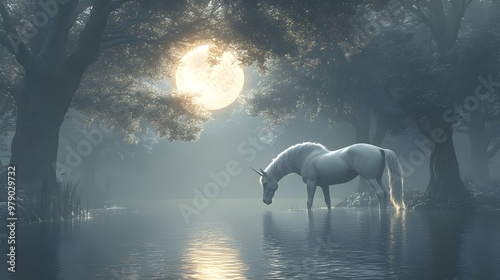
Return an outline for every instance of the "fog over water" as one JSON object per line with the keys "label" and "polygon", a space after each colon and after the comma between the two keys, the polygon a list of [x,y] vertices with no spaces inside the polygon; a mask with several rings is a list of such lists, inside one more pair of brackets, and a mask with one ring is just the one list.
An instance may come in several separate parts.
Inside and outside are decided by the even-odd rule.
{"label": "fog over water", "polygon": [[94,0],[0,0],[0,221],[0,280],[208,280],[235,279],[500,280],[500,0],[443,0],[421,1],[397,0],[209,0]]}

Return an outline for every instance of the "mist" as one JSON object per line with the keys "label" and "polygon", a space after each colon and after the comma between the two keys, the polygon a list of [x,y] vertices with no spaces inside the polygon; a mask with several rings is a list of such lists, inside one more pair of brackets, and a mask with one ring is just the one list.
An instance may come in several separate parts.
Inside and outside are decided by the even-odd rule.
{"label": "mist", "polygon": [[0,219],[6,224],[0,228],[0,278],[17,280],[264,279],[497,279],[500,271],[500,94],[500,4],[493,0],[366,0],[361,4],[349,1],[297,0],[218,0],[196,1],[74,0],[14,1],[0,1]]}

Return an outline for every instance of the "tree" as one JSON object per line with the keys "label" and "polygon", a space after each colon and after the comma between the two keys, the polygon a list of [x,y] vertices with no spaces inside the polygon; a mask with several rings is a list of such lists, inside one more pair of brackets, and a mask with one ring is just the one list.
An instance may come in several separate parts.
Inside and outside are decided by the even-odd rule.
{"label": "tree", "polygon": [[[12,85],[7,92],[15,101],[17,117],[16,131],[12,144],[11,165],[15,165],[17,170],[17,185],[29,195],[52,188],[56,185],[55,167],[60,126],[68,109],[74,100],[75,95],[84,96],[86,91],[93,91],[96,104],[103,99],[113,100],[113,97],[99,97],[118,89],[120,94],[129,94],[127,98],[116,99],[118,104],[128,101],[144,101],[152,103],[135,110],[142,113],[141,117],[152,120],[155,108],[162,115],[154,117],[154,124],[161,134],[173,139],[194,139],[206,117],[200,107],[187,98],[174,95],[162,95],[158,92],[142,88],[132,88],[146,78],[158,76],[164,65],[172,56],[165,52],[168,46],[176,41],[177,47],[188,46],[184,39],[196,40],[196,36],[207,36],[206,27],[199,23],[217,17],[210,13],[215,7],[182,1],[149,1],[105,0],[101,1],[49,1],[45,2],[13,1],[0,2],[0,13],[2,20],[0,42],[10,53],[17,63],[13,67],[18,74],[3,83]],[[13,13],[28,16],[34,10],[33,25],[29,26],[23,17],[11,17]],[[131,113],[120,120],[120,124],[132,124],[138,116]],[[101,107],[102,112],[109,115],[109,124],[120,112]],[[146,96],[141,98],[130,97],[134,89],[137,96]],[[106,78],[117,83],[100,83]],[[48,203],[40,199],[40,204]],[[43,217],[47,213],[37,213]],[[113,79],[107,73],[113,73]],[[119,83],[123,87],[114,87]],[[199,14],[200,9],[206,13]],[[79,107],[86,106],[80,102]],[[90,69],[92,74],[86,75]]]}
{"label": "tree", "polygon": [[[449,54],[449,63],[453,63],[454,79],[452,83],[456,85],[454,99],[448,104],[456,108],[463,108],[458,110],[454,109],[453,115],[449,110],[445,111],[447,119],[460,120],[451,122],[460,130],[469,134],[470,140],[471,168],[469,175],[477,180],[485,182],[489,181],[489,171],[488,162],[498,151],[500,144],[496,144],[495,139],[487,130],[498,117],[497,107],[498,101],[498,95],[493,91],[490,97],[480,101],[478,109],[471,112],[463,109],[464,102],[470,101],[477,89],[479,83],[483,84],[488,75],[498,72],[498,64],[500,43],[498,35],[498,18],[499,4],[494,1],[480,1],[472,5],[472,1],[401,1],[402,5],[408,9],[429,30],[436,52],[442,55]],[[470,9],[469,16],[465,14]],[[491,84],[487,90],[491,91]],[[477,14],[482,15],[480,19]]]}
{"label": "tree", "polygon": [[[468,0],[453,1],[437,0],[435,1],[400,1],[403,6],[413,13],[416,19],[422,22],[429,32],[434,48],[427,56],[433,60],[426,59],[428,65],[435,65],[422,71],[425,67],[415,67],[417,74],[428,78],[425,82],[440,80],[445,82],[432,82],[436,86],[422,91],[420,95],[433,103],[434,107],[427,102],[414,102],[420,109],[414,110],[416,123],[419,130],[427,139],[436,145],[431,154],[430,180],[426,193],[436,200],[462,199],[468,197],[469,193],[462,183],[454,148],[452,135],[453,131],[453,123],[446,118],[448,110],[455,104],[461,103],[474,92],[477,86],[477,74],[472,76],[478,67],[487,68],[491,55],[499,49],[498,41],[480,47],[477,43],[471,45],[467,39],[468,35],[463,25],[465,14],[472,1]],[[473,42],[486,42],[479,36],[474,38]],[[480,127],[484,124],[484,119],[482,124],[475,123],[470,126],[475,128]],[[472,121],[475,117],[480,110],[471,114]],[[476,147],[484,146],[484,144],[472,143]],[[488,0],[480,5],[491,5]],[[426,110],[422,105],[431,107]],[[476,141],[471,138],[471,142],[482,142]],[[487,165],[480,167],[487,169]],[[435,141],[439,138],[444,141]],[[482,48],[480,52],[477,46]],[[484,132],[478,132],[481,136]],[[436,135],[441,133],[443,137]]]}
{"label": "tree", "polygon": [[[10,54],[9,59],[16,62],[8,66],[13,74],[1,82],[8,86],[4,93],[14,97],[16,112],[16,131],[11,147],[12,153],[11,164],[17,166],[17,185],[33,197],[35,193],[43,193],[56,185],[56,177],[53,167],[56,163],[59,132],[66,113],[71,106],[92,112],[96,116],[105,117],[108,124],[118,125],[127,130],[136,128],[137,119],[143,117],[151,122],[161,135],[169,139],[194,139],[206,117],[190,99],[175,95],[163,96],[160,92],[143,87],[144,80],[157,78],[167,72],[185,50],[199,43],[213,43],[219,47],[214,49],[214,64],[218,55],[230,47],[239,54],[242,63],[263,65],[266,59],[274,55],[292,55],[301,51],[297,43],[307,31],[300,33],[291,32],[295,27],[327,22],[336,15],[349,16],[353,5],[352,1],[254,1],[231,1],[217,0],[205,1],[183,0],[164,1],[156,0],[73,0],[21,1],[5,0],[0,3],[0,43]],[[117,104],[127,104],[128,114],[124,117],[123,111],[111,109]],[[130,102],[149,102],[147,106],[128,107]],[[345,30],[338,21],[339,30]],[[374,4],[386,2],[372,0]],[[39,198],[43,210],[44,200]],[[27,18],[32,14],[31,23]],[[47,213],[37,213],[43,217]]]}
{"label": "tree", "polygon": [[[462,182],[453,141],[453,132],[456,126],[450,116],[455,104],[463,103],[464,99],[472,93],[477,85],[477,75],[472,75],[478,66],[487,59],[495,47],[491,46],[486,47],[483,52],[477,52],[477,38],[467,41],[467,35],[462,27],[463,17],[470,2],[466,1],[401,1],[403,6],[413,14],[413,19],[424,24],[407,28],[408,24],[403,24],[387,34],[384,43],[380,44],[381,57],[387,60],[387,83],[393,89],[393,95],[398,105],[414,119],[415,125],[423,136],[427,138],[427,143],[430,149],[430,177],[426,192],[429,198],[437,202],[469,200],[470,194]],[[392,42],[398,42],[399,46],[394,46]],[[471,56],[472,52],[480,55]]]}
{"label": "tree", "polygon": [[399,0],[400,4],[410,12],[429,29],[437,52],[440,53],[444,53],[450,50],[455,44],[458,39],[464,16],[469,6],[474,0],[459,0],[455,1],[445,0],[433,0],[429,1],[421,0]]}
{"label": "tree", "polygon": [[[500,121],[500,95],[498,86],[500,67],[500,36],[498,36],[500,30],[497,24],[499,18],[500,6],[497,2],[484,1],[477,5],[471,5],[471,13],[482,15],[481,20],[472,17],[465,18],[466,28],[458,46],[463,54],[461,65],[465,75],[469,78],[470,82],[462,87],[466,91],[463,95],[463,101],[454,112],[454,116],[461,130],[469,135],[471,163],[468,176],[473,180],[480,183],[488,183],[490,179],[489,164],[490,159],[496,155],[500,149],[499,135],[500,131],[498,125]],[[470,101],[477,101],[479,106],[470,106]],[[483,98],[477,98],[477,94],[487,93]]]}
{"label": "tree", "polygon": [[[470,142],[470,160],[469,177],[479,183],[488,183],[490,179],[489,164],[490,159],[496,155],[500,149],[499,137],[500,107],[500,95],[497,91],[499,76],[494,74],[500,72],[500,37],[489,30],[476,30],[473,35],[462,42],[463,58],[459,65],[463,72],[462,78],[456,82],[461,85],[462,96],[459,104],[455,104],[453,113],[448,112],[447,117],[452,118],[457,129],[468,134]],[[469,39],[474,39],[474,43],[470,42]]]}

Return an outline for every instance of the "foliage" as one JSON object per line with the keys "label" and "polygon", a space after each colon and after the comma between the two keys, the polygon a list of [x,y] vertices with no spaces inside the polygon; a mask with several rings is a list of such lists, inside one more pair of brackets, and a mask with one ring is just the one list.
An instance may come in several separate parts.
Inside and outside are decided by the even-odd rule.
{"label": "foliage", "polygon": [[[379,58],[375,42],[373,42],[361,51],[347,58],[340,45],[331,44],[329,48],[315,47],[300,57],[284,58],[270,62],[268,66],[268,71],[259,83],[258,89],[251,90],[246,100],[250,114],[263,116],[273,125],[278,124],[287,118],[293,117],[300,111],[305,111],[311,120],[321,115],[328,119],[330,123],[346,121],[358,126],[361,121],[359,115],[367,114],[369,120],[370,113],[376,117],[377,123],[386,125],[394,133],[401,133],[407,124],[402,112],[393,104],[390,89],[382,82],[386,73],[380,70],[385,61]],[[314,42],[319,45],[325,42]],[[380,41],[376,37],[373,41]]]}
{"label": "foliage", "polygon": [[[98,60],[87,73],[79,92],[82,102],[89,101],[81,107],[86,108],[104,100],[86,100],[87,94],[109,94],[111,88],[114,92],[128,89],[131,83],[140,84],[144,78],[160,78],[167,73],[171,73],[179,56],[188,48],[202,41],[220,43],[220,50],[214,50],[215,54],[230,46],[238,52],[243,63],[250,64],[255,62],[263,68],[266,59],[273,55],[297,58],[307,54],[318,47],[322,50],[333,42],[340,43],[352,34],[352,20],[364,16],[359,16],[360,10],[365,12],[384,8],[388,1],[366,1],[361,5],[355,1],[314,1],[169,1],[110,1],[109,8],[114,8],[108,17],[108,22],[100,44],[101,55]],[[90,17],[92,5],[92,1],[79,1],[72,11],[74,23],[70,21],[67,52],[77,49],[78,35],[84,28]],[[19,14],[28,14],[31,10],[39,8],[35,3],[10,1],[6,6]],[[34,51],[43,44],[43,31],[50,32],[49,24],[27,45]],[[401,1],[421,8],[428,8],[423,14],[432,12],[431,8],[424,5],[423,1]],[[20,17],[13,20],[12,24],[22,26],[21,30],[29,28],[29,23]],[[132,120],[122,126],[133,130]]]}
{"label": "foliage", "polygon": [[[455,105],[463,105],[466,98],[473,96],[479,83],[478,77],[482,75],[486,76],[500,71],[500,37],[491,28],[479,29],[467,29],[459,33],[455,44],[446,52],[438,53],[429,47],[430,38],[422,37],[423,29],[410,29],[395,27],[382,34],[377,47],[379,55],[386,63],[378,71],[385,71],[383,83],[391,88],[396,102],[404,111],[416,119],[425,122],[425,119],[434,118],[442,118],[449,109],[453,110],[453,114],[446,114],[448,119],[453,119],[456,130],[467,124],[470,117],[470,112],[463,110],[455,110]],[[485,114],[493,118],[498,115],[498,94],[492,94],[488,99],[483,101],[480,109]]]}
{"label": "foliage", "polygon": [[[49,16],[47,25],[35,26],[31,17],[35,12],[44,12],[40,5],[31,1],[6,1],[2,5],[2,20],[0,28],[4,30],[1,42],[9,52],[4,53],[0,80],[9,95],[16,95],[14,85],[23,79],[29,63],[36,63],[46,75],[52,75],[72,58],[84,59],[91,53],[84,53],[84,48],[90,48],[90,29],[97,20],[91,16],[101,12],[107,21],[98,44],[99,51],[97,59],[86,71],[71,106],[76,109],[119,129],[128,139],[133,140],[141,118],[149,121],[166,140],[192,140],[198,138],[202,122],[207,121],[207,113],[186,98],[175,94],[162,92],[150,83],[172,74],[181,55],[188,49],[200,43],[212,43],[219,47],[213,50],[212,62],[216,63],[218,55],[229,48],[234,50],[243,64],[257,63],[262,68],[270,56],[298,56],[310,47],[310,36],[322,34],[320,30],[325,26],[331,27],[329,36],[345,37],[350,27],[344,22],[359,9],[356,1],[216,1],[181,1],[130,1],[126,0],[102,1],[102,6],[96,6],[93,0],[80,0],[59,6],[57,14]],[[12,33],[21,40],[18,53],[14,51],[8,41],[7,33]],[[374,0],[364,2],[365,7],[381,8],[388,1]],[[2,95],[0,101],[5,107],[13,108],[8,95]]]}

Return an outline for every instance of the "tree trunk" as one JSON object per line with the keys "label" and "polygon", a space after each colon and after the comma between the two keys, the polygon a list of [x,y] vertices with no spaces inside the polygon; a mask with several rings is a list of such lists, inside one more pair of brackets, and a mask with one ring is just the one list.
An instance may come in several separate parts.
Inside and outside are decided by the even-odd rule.
{"label": "tree trunk", "polygon": [[11,147],[12,155],[10,165],[16,166],[16,174],[17,190],[25,196],[25,203],[29,210],[42,219],[50,218],[50,213],[53,206],[52,197],[58,187],[55,170],[60,127],[70,104],[62,98],[57,98],[63,94],[61,87],[53,86],[58,83],[45,77],[38,79],[24,79],[22,86],[22,90],[16,100],[17,108],[16,130]]}
{"label": "tree trunk", "polygon": [[371,116],[369,110],[369,109],[364,110],[363,106],[357,114],[355,119],[353,123],[354,129],[355,127],[356,139],[356,143],[369,143],[370,141],[370,136],[369,138],[371,123]]}
{"label": "tree trunk", "polygon": [[[50,202],[51,190],[56,187],[55,162],[57,158],[58,137],[60,128],[75,93],[78,89],[87,67],[99,57],[101,40],[109,14],[122,5],[125,1],[115,1],[110,6],[111,0],[94,1],[89,16],[79,34],[78,39],[73,51],[69,54],[68,41],[70,28],[74,25],[73,17],[78,1],[71,1],[72,5],[62,5],[49,28],[49,35],[44,41],[43,48],[39,50],[27,48],[24,41],[19,43],[16,48],[9,44],[2,43],[14,56],[23,69],[23,78],[12,93],[16,103],[17,110],[16,131],[11,147],[12,153],[11,162],[16,168],[17,195],[27,198],[22,202],[29,207],[34,206],[30,210],[40,212],[33,214],[46,219],[47,213],[55,202]],[[2,3],[2,14],[5,32],[10,36],[18,34],[9,19],[9,14]],[[30,41],[33,47],[37,42]]]}
{"label": "tree trunk", "polygon": [[490,143],[492,146],[488,151],[487,155],[489,160],[490,160],[494,157],[495,157],[498,152],[500,152],[500,139],[490,139],[491,143]]}
{"label": "tree trunk", "polygon": [[379,121],[378,123],[377,121],[375,133],[372,139],[371,144],[378,146],[382,146],[381,145],[387,133],[388,129],[388,127],[386,123],[383,123]]}
{"label": "tree trunk", "polygon": [[471,114],[471,123],[469,126],[470,150],[470,164],[469,175],[474,181],[481,182],[487,182],[490,180],[488,151],[489,141],[486,131],[484,120],[482,120],[478,114]]}
{"label": "tree trunk", "polygon": [[452,128],[450,123],[439,122],[439,125],[435,125],[431,126],[442,132],[439,137],[425,129],[420,124],[418,127],[422,134],[428,138],[435,146],[431,153],[430,160],[430,179],[427,187],[426,192],[434,201],[439,202],[456,201],[470,198],[470,193],[466,188],[461,180],[458,162],[456,156],[452,134]]}

